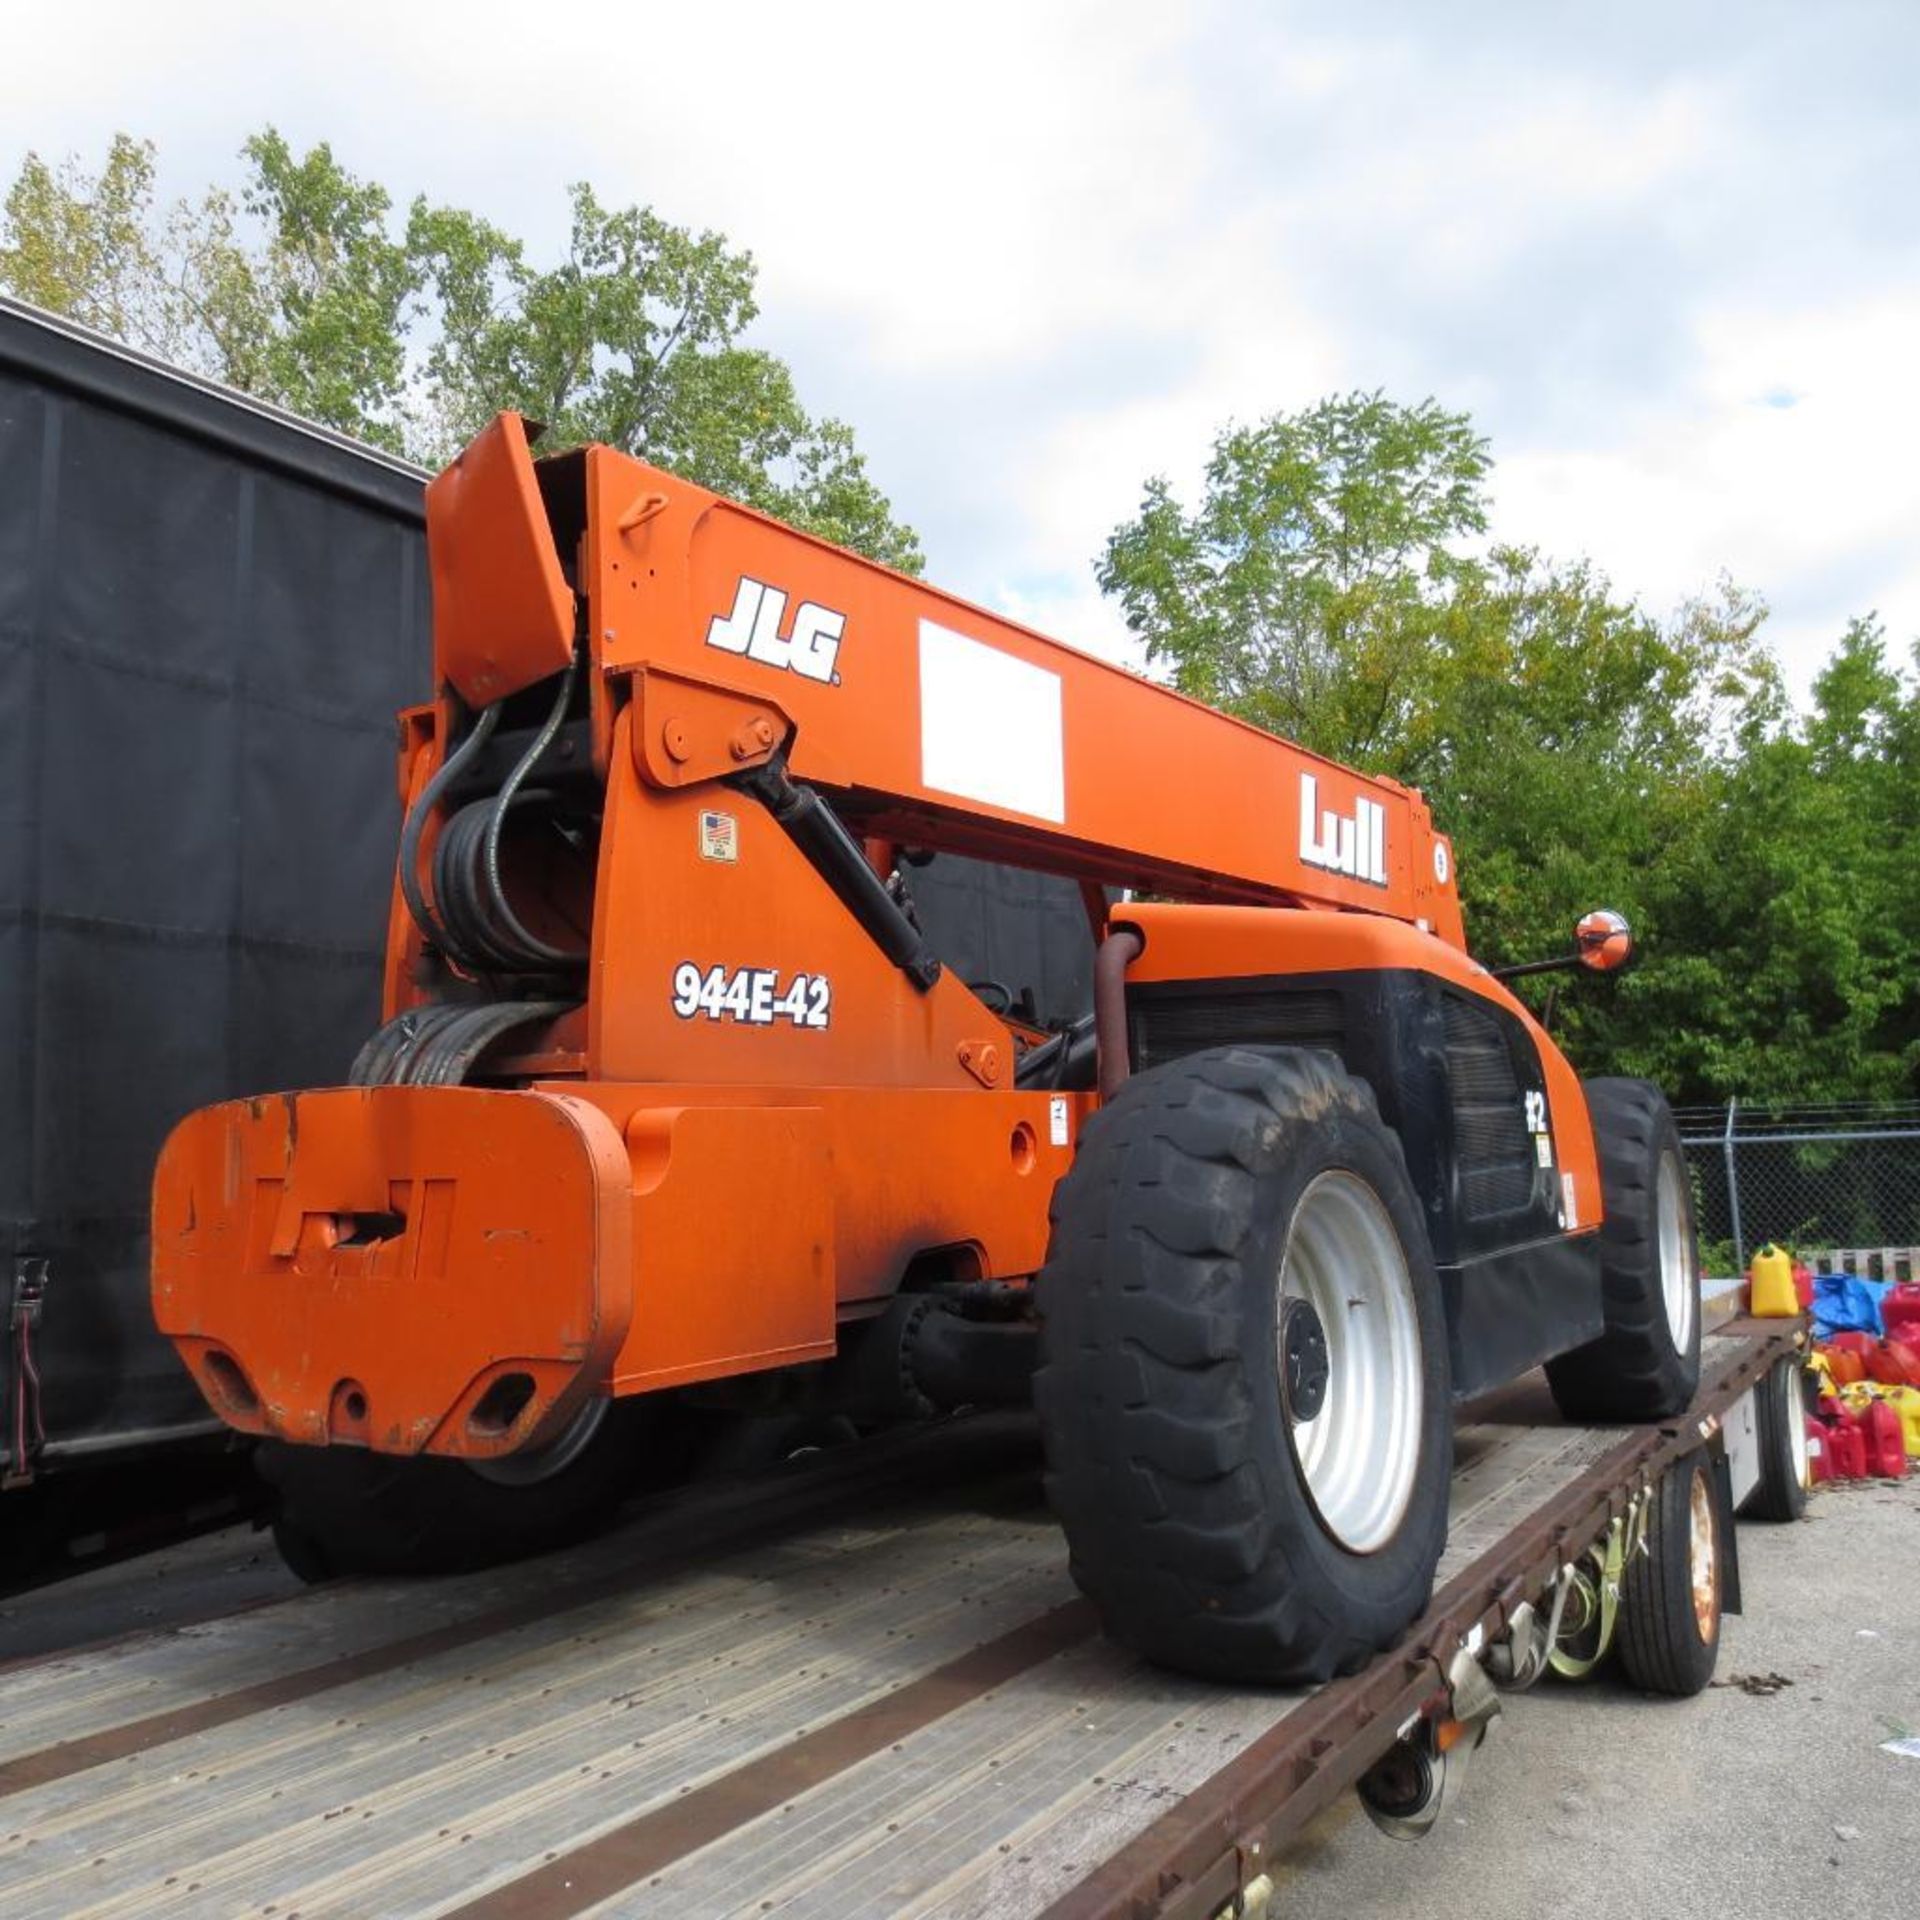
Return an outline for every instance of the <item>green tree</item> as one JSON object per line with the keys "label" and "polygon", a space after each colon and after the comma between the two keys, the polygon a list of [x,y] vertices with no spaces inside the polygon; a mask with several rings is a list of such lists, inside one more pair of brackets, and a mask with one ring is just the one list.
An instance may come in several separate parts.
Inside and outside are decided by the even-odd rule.
{"label": "green tree", "polygon": [[523,243],[474,213],[416,199],[402,221],[386,188],[355,177],[323,142],[301,155],[270,127],[244,144],[245,181],[237,197],[216,189],[164,209],[156,202],[153,146],[117,135],[97,176],[71,159],[54,168],[30,153],[7,198],[0,230],[0,287],[318,421],[435,465],[447,458],[495,411],[511,407],[547,424],[550,446],[600,439],[899,568],[919,571],[920,544],[873,481],[848,425],[806,412],[785,362],[744,338],[757,316],[754,261],[716,234],[676,227],[645,208],[606,209],[585,184],[574,187],[568,254],[552,267],[531,262]]}
{"label": "green tree", "polygon": [[306,416],[400,449],[406,447],[406,309],[421,279],[405,245],[388,234],[391,199],[383,187],[354,179],[323,143],[298,157],[271,127],[244,143],[250,170],[240,205],[257,239],[251,247],[237,237],[231,204],[217,193],[205,201],[192,273],[227,376],[233,383]]}
{"label": "green tree", "polygon": [[1645,964],[1618,977],[1562,987],[1557,1019],[1583,1069],[1648,1074],[1681,1100],[1860,1098],[1912,1089],[1920,1078],[1920,894],[1910,876],[1920,832],[1920,694],[1887,664],[1880,629],[1857,621],[1842,640],[1803,718],[1793,713],[1763,638],[1765,606],[1730,583],[1659,621],[1583,561],[1555,564],[1528,550],[1483,543],[1488,453],[1464,415],[1354,394],[1220,437],[1197,511],[1186,513],[1162,479],[1149,483],[1140,515],[1112,535],[1099,576],[1181,688],[1348,763],[1422,787],[1453,842],[1474,950],[1494,964],[1553,952],[1580,910],[1605,903],[1626,911],[1640,934]]}
{"label": "green tree", "polygon": [[1574,913],[1586,906],[1614,904],[1643,922],[1650,905],[1645,879],[1692,832],[1715,798],[1709,777],[1736,729],[1779,702],[1778,675],[1756,639],[1765,609],[1729,584],[1663,624],[1620,598],[1588,562],[1551,566],[1531,551],[1497,547],[1464,587],[1435,649],[1434,702],[1424,717],[1418,749],[1387,770],[1423,787],[1459,850],[1460,887],[1479,952],[1496,963],[1539,956],[1560,941]]}
{"label": "green tree", "polygon": [[1634,1026],[1623,1038],[1641,1067],[1711,1098],[1816,1101],[1902,1096],[1920,1080],[1920,943],[1912,883],[1920,693],[1887,666],[1881,629],[1871,620],[1853,621],[1815,685],[1807,715],[1759,715],[1707,776],[1713,801],[1698,826],[1648,877],[1667,938],[1654,963],[1631,980]]}
{"label": "green tree", "polygon": [[606,210],[585,184],[573,188],[571,236],[567,257],[550,270],[532,267],[520,242],[467,212],[415,203],[409,225],[409,254],[419,267],[440,328],[424,364],[435,437],[443,447],[460,445],[498,406],[509,405],[546,423],[560,444],[602,441],[910,572],[922,564],[917,537],[894,521],[844,423],[809,418],[783,361],[741,341],[757,314],[753,260],[714,233],[675,228],[644,208]]}
{"label": "green tree", "polygon": [[1467,419],[1429,401],[1408,409],[1375,394],[1354,393],[1223,433],[1215,444],[1200,507],[1187,514],[1163,477],[1149,481],[1139,516],[1113,533],[1098,570],[1100,585],[1118,599],[1153,661],[1168,664],[1180,689],[1335,758],[1385,767],[1401,764],[1434,708],[1436,647],[1459,591],[1476,578],[1469,543],[1485,529],[1484,482],[1489,455]]}
{"label": "green tree", "polygon": [[99,173],[90,176],[73,157],[55,167],[29,152],[7,195],[0,230],[0,284],[19,298],[60,313],[143,350],[171,356],[178,348],[184,318],[162,258],[162,237],[153,230],[154,146],[123,135],[115,135]]}

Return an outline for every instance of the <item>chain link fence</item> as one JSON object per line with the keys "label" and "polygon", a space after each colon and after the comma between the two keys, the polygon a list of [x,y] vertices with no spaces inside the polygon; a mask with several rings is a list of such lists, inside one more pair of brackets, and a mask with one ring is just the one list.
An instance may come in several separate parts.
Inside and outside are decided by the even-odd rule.
{"label": "chain link fence", "polygon": [[1721,1107],[1679,1109],[1676,1116],[1692,1173],[1703,1262],[1709,1274],[1742,1274],[1754,1250],[1771,1240],[1805,1258],[1836,1251],[1857,1255],[1855,1271],[1882,1264],[1878,1256],[1920,1247],[1920,1102],[1785,1108],[1749,1107],[1736,1100]]}

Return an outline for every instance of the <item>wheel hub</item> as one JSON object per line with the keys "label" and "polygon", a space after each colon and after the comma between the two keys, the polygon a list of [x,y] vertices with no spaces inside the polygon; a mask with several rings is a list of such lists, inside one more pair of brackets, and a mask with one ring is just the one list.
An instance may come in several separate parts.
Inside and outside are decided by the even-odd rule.
{"label": "wheel hub", "polygon": [[1695,1473],[1689,1491],[1689,1583],[1696,1627],[1703,1644],[1712,1641],[1719,1613],[1719,1575],[1712,1490],[1705,1471]]}
{"label": "wheel hub", "polygon": [[1282,1381],[1287,1415],[1295,1422],[1308,1422],[1317,1417],[1325,1403],[1331,1370],[1326,1334],[1319,1315],[1311,1301],[1296,1298],[1285,1301],[1282,1334]]}

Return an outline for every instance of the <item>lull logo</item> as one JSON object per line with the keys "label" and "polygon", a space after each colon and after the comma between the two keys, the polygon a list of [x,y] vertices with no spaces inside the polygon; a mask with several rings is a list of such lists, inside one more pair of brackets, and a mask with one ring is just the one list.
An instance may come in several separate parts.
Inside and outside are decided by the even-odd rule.
{"label": "lull logo", "polygon": [[1300,856],[1302,863],[1384,887],[1388,884],[1385,862],[1385,810],[1380,804],[1365,797],[1357,797],[1351,817],[1319,806],[1316,775],[1303,772],[1300,777]]}
{"label": "lull logo", "polygon": [[739,581],[732,613],[712,618],[706,644],[825,684],[837,683],[835,668],[846,616],[811,602],[803,602],[795,609],[790,632],[782,636],[781,627],[788,597],[784,591],[744,576]]}

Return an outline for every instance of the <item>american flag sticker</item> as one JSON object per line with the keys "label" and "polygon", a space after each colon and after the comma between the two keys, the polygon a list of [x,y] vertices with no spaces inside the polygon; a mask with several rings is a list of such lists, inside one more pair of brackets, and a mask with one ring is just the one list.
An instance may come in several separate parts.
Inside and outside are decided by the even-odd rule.
{"label": "american flag sticker", "polygon": [[699,848],[701,857],[707,860],[732,863],[738,860],[738,833],[736,816],[716,811],[703,811],[699,817]]}

